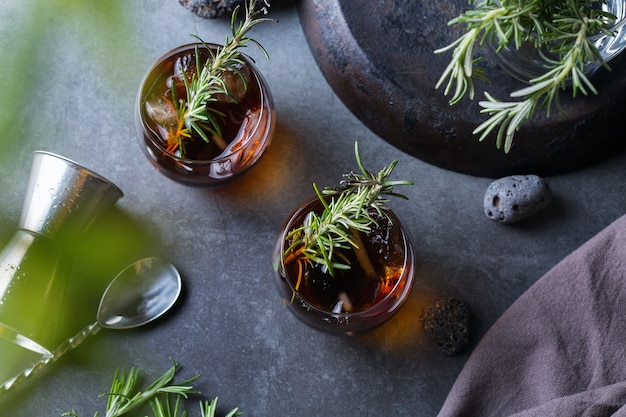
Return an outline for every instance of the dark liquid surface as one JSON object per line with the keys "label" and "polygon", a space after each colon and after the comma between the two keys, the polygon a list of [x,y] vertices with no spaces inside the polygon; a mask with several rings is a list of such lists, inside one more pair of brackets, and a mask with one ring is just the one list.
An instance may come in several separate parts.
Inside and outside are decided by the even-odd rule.
{"label": "dark liquid surface", "polygon": [[[335,270],[334,276],[323,272],[319,266],[308,268],[298,288],[301,297],[319,309],[339,313],[363,311],[376,304],[394,290],[403,273],[405,254],[405,244],[403,235],[398,222],[391,223],[384,217],[377,217],[379,226],[375,226],[369,234],[362,236],[365,251],[374,268],[375,275],[368,274],[357,258],[353,249],[342,252],[350,261],[351,266],[350,270]],[[296,285],[294,281],[298,274],[296,261],[286,266],[288,275],[292,280],[292,285]]]}

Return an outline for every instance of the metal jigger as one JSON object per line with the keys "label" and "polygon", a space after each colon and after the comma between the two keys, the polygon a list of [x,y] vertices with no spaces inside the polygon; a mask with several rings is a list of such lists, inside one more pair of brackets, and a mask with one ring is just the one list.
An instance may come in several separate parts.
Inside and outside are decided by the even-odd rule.
{"label": "metal jigger", "polygon": [[31,173],[18,230],[0,253],[0,359],[0,381],[19,372],[43,357],[50,356],[58,343],[61,311],[68,302],[64,297],[68,276],[63,248],[74,241],[100,215],[113,206],[124,195],[119,188],[103,177],[63,157],[45,152],[35,151]]}
{"label": "metal jigger", "polygon": [[67,159],[57,155],[40,151],[35,151],[30,179],[20,221],[20,228],[47,237],[54,238],[65,231],[69,231],[68,226],[75,232],[81,232],[104,211],[114,205],[123,195],[122,191],[107,179]]}

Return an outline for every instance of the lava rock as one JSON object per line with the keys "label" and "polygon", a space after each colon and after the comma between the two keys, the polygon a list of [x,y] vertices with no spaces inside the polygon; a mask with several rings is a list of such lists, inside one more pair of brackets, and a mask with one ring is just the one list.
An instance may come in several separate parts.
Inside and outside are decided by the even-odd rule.
{"label": "lava rock", "polygon": [[447,297],[428,304],[425,308],[422,315],[422,325],[428,337],[435,343],[437,350],[447,355],[453,355],[460,352],[468,342],[469,338],[469,331],[470,311],[466,304],[461,300],[455,297]]}
{"label": "lava rock", "polygon": [[534,175],[513,175],[496,180],[490,184],[485,194],[484,201],[484,212],[486,216],[492,220],[507,224],[514,223],[527,218],[539,212],[548,206],[552,200],[552,192],[548,184],[541,177]]}
{"label": "lava rock", "polygon": [[238,6],[243,6],[245,0],[179,0],[180,4],[184,7],[191,10],[192,13],[204,18],[218,18],[224,16],[231,16],[234,9]]}

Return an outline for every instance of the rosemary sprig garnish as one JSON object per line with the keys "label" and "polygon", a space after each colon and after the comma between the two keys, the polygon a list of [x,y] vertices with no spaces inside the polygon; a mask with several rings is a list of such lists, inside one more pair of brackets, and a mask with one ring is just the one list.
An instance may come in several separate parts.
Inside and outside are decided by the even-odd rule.
{"label": "rosemary sprig garnish", "polygon": [[[250,0],[245,6],[245,18],[238,23],[238,17],[239,6],[233,11],[231,21],[231,29],[232,37],[227,36],[224,44],[215,51],[196,35],[191,35],[198,39],[210,53],[210,57],[203,63],[201,62],[198,47],[195,51],[197,70],[189,76],[183,76],[186,93],[185,101],[176,96],[176,89],[172,87],[172,102],[177,108],[178,124],[168,136],[168,151],[173,152],[179,150],[181,157],[185,156],[185,141],[189,140],[194,132],[207,143],[214,139],[222,149],[226,147],[217,118],[225,115],[210,107],[210,103],[216,101],[216,96],[225,95],[232,98],[223,76],[226,71],[231,71],[240,77],[247,89],[245,76],[237,68],[245,64],[239,49],[245,47],[250,43],[257,45],[265,57],[269,59],[269,54],[259,42],[246,35],[257,24],[274,20],[258,16],[267,12],[267,3],[262,7],[257,9],[255,0]],[[180,72],[185,75],[185,70]]]}
{"label": "rosemary sprig garnish", "polygon": [[321,265],[323,272],[333,275],[335,269],[350,269],[350,263],[340,251],[351,248],[358,248],[356,233],[369,233],[376,221],[369,210],[373,210],[381,216],[386,216],[385,210],[388,200],[385,196],[395,196],[407,199],[404,195],[394,192],[393,187],[399,185],[412,185],[413,181],[391,180],[389,178],[398,161],[394,160],[391,164],[375,174],[366,170],[359,154],[358,143],[355,142],[355,154],[360,173],[351,172],[344,175],[344,179],[337,189],[327,188],[321,191],[314,183],[315,191],[324,208],[319,215],[312,211],[306,215],[302,225],[288,232],[285,240],[290,243],[283,253],[284,264],[297,261],[300,273],[298,275],[299,281],[306,266]]}
{"label": "rosemary sprig garnish", "polygon": [[529,81],[529,86],[513,92],[509,96],[520,101],[502,102],[485,91],[486,100],[480,102],[481,112],[491,117],[473,130],[483,141],[492,131],[497,131],[496,146],[509,153],[516,132],[526,120],[532,118],[536,109],[544,109],[548,117],[554,103],[559,108],[559,92],[571,84],[573,97],[579,92],[585,95],[598,92],[583,72],[585,65],[590,62],[598,62],[608,68],[590,37],[600,33],[613,36],[609,29],[617,17],[599,8],[604,0],[487,0],[477,3],[470,1],[475,8],[451,20],[449,25],[464,24],[467,30],[463,35],[446,47],[436,50],[435,53],[452,52],[452,59],[437,83],[436,89],[445,84],[444,95],[454,91],[450,100],[451,105],[457,104],[466,96],[473,100],[475,92],[474,79],[488,80],[483,69],[477,66],[481,58],[474,58],[476,47],[486,42],[498,45],[497,52],[505,46],[519,48],[524,42],[532,42],[543,58],[547,70],[544,74]]}
{"label": "rosemary sprig garnish", "polygon": [[[116,370],[110,392],[100,396],[107,397],[107,402],[104,417],[120,417],[125,416],[132,411],[136,411],[141,407],[149,404],[155,417],[186,417],[187,413],[181,401],[188,399],[191,394],[201,394],[194,390],[191,384],[198,379],[199,375],[180,382],[173,381],[179,368],[179,364],[172,360],[172,366],[160,377],[144,389],[139,387],[140,377],[140,369],[132,367],[127,373],[122,370]],[[200,401],[200,411],[202,417],[215,417],[217,397],[211,401]],[[80,417],[76,410],[61,415],[69,417]],[[225,417],[232,417],[237,415],[239,409],[235,408]],[[93,417],[98,417],[100,413],[96,412]],[[170,397],[176,397],[173,402]]]}

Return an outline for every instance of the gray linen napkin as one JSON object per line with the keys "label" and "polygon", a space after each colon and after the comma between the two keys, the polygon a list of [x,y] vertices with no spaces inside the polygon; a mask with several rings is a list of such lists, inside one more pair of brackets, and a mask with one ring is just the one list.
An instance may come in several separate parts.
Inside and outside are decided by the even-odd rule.
{"label": "gray linen napkin", "polygon": [[626,215],[617,220],[555,266],[530,288],[501,316],[478,344],[459,375],[440,412],[439,417],[465,416],[472,417],[492,416],[541,417],[626,416]]}

